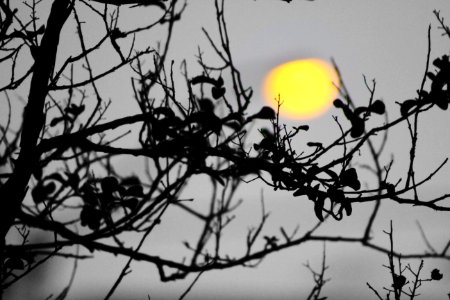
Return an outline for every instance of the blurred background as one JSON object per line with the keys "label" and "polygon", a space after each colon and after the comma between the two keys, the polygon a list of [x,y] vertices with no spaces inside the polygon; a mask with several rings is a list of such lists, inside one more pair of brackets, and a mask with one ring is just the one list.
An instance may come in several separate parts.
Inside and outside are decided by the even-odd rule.
{"label": "blurred background", "polygon": [[[413,98],[422,81],[427,56],[427,30],[431,23],[431,60],[449,52],[450,40],[443,36],[432,10],[440,10],[442,16],[450,20],[450,6],[448,0],[416,1],[405,0],[389,1],[326,0],[306,1],[247,0],[243,1],[225,1],[225,13],[235,64],[239,67],[245,84],[254,88],[254,97],[249,111],[257,112],[264,104],[262,85],[265,75],[274,67],[287,61],[306,58],[334,59],[356,105],[368,103],[369,93],[364,84],[363,75],[369,80],[377,79],[375,97],[384,101],[393,120],[400,112],[395,102]],[[320,242],[301,245],[269,256],[256,268],[243,268],[206,272],[200,278],[186,299],[305,299],[314,285],[311,274],[304,265],[308,262],[319,271],[324,244]],[[244,251],[247,229],[258,224],[261,217],[260,200],[263,194],[267,211],[272,211],[266,229],[267,235],[278,234],[281,226],[291,232],[298,224],[302,230],[311,227],[316,221],[310,201],[281,192],[276,192],[258,182],[241,185],[237,196],[244,201],[225,237],[224,248],[237,255]],[[326,243],[327,278],[332,278],[322,293],[330,299],[376,299],[365,283],[370,283],[382,293],[382,286],[390,286],[389,272],[383,265],[388,263],[387,256],[356,244]],[[382,232],[389,229],[389,221],[393,221],[396,250],[408,253],[427,250],[416,222],[423,227],[431,244],[441,250],[450,239],[448,214],[404,205],[400,206],[386,201],[382,207],[372,233],[377,244],[388,247],[388,237]],[[197,75],[202,71],[195,62],[199,46],[206,60],[212,64],[217,60],[201,28],[206,28],[213,37],[218,37],[214,1],[189,1],[182,19],[175,27],[169,58],[174,60],[174,70],[178,71],[182,60],[186,59],[190,75]],[[420,121],[419,142],[416,167],[419,178],[427,177],[449,154],[450,142],[448,113],[434,110],[423,115]],[[79,261],[74,283],[67,299],[102,299],[113,283],[127,259],[95,253],[95,259]],[[186,280],[166,283],[160,282],[156,268],[150,264],[135,262],[131,265],[133,272],[127,276],[115,295],[115,299],[164,299],[178,298],[195,278],[192,274]],[[71,260],[54,259],[7,292],[6,299],[44,299],[51,294],[55,294],[67,285],[73,265]],[[182,259],[178,250],[183,248],[182,241],[193,240],[200,225],[183,218],[185,214],[173,208],[166,216],[158,230],[154,231],[141,251],[148,253]],[[113,101],[106,117],[111,118],[138,113],[138,107],[132,98],[129,70],[118,72],[107,81],[101,81],[101,92]],[[387,164],[392,157],[395,162],[390,177],[399,178],[406,173],[410,142],[405,124],[391,131],[382,162]],[[311,130],[303,137],[309,141],[332,141],[340,132],[332,117],[340,112],[332,109],[314,120],[282,120],[290,126],[308,124]],[[353,215],[339,222],[331,221],[319,231],[324,234],[358,236],[374,205],[355,205]],[[425,262],[424,275],[438,267],[444,274],[444,279],[424,285],[420,291],[425,299],[446,299],[450,284],[450,263],[438,260],[429,260]],[[426,199],[448,193],[450,168],[446,166],[435,178],[420,190],[420,196]],[[124,26],[155,16],[155,8],[124,8],[121,15]],[[210,196],[200,187],[209,185],[200,178],[193,181],[184,194],[186,198],[192,197],[200,204]],[[141,159],[122,158],[117,161],[116,169],[138,174],[143,172]],[[142,44],[162,38],[165,32],[152,32],[152,36],[138,39]],[[63,37],[60,51],[71,52],[74,41]],[[108,62],[108,56],[103,55],[94,61],[99,66]],[[363,179],[368,185],[374,179],[368,172]],[[362,153],[358,161],[362,165],[366,158]],[[417,268],[419,261],[411,261],[413,268]],[[298,146],[306,142],[300,139]]]}

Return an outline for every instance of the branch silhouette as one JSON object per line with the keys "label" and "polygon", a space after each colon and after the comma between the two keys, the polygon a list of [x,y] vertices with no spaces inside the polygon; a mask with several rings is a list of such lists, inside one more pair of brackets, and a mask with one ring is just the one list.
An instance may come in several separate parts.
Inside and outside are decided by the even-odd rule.
{"label": "branch silhouette", "polygon": [[[174,27],[182,17],[186,4],[176,1],[54,0],[45,22],[35,18],[18,17],[18,10],[30,9],[34,15],[41,7],[39,1],[18,5],[1,0],[0,51],[5,54],[1,60],[10,62],[10,80],[2,87],[8,106],[8,120],[0,123],[0,172],[1,286],[3,292],[50,258],[59,256],[76,260],[90,259],[100,252],[126,257],[127,261],[105,298],[111,298],[129,273],[133,262],[145,262],[155,266],[162,281],[181,280],[194,273],[199,275],[185,293],[190,291],[199,277],[207,271],[229,269],[237,266],[254,267],[270,254],[310,242],[353,243],[389,255],[392,276],[400,276],[394,272],[393,258],[437,258],[449,260],[450,241],[440,250],[426,241],[432,252],[415,249],[409,253],[395,252],[392,246],[387,247],[374,243],[372,233],[383,202],[405,204],[445,212],[450,210],[448,193],[429,199],[420,196],[422,187],[433,180],[446,165],[447,158],[426,173],[416,170],[419,118],[433,109],[447,111],[450,100],[450,62],[448,54],[431,59],[431,26],[428,32],[428,50],[424,75],[416,97],[402,101],[392,113],[384,102],[376,97],[376,81],[363,80],[370,94],[365,105],[356,106],[336,65],[339,76],[340,97],[334,101],[337,116],[334,120],[340,133],[328,142],[307,139],[308,124],[289,127],[280,121],[279,110],[282,104],[282,94],[277,100],[278,109],[265,106],[257,108],[250,106],[254,91],[246,86],[232,55],[223,1],[214,1],[218,34],[215,39],[208,28],[202,30],[218,60],[214,65],[207,64],[200,49],[197,58],[199,69],[191,75],[185,61],[181,65],[182,80],[175,80],[174,65],[169,56]],[[225,251],[227,228],[235,219],[244,200],[237,197],[239,187],[254,179],[277,191],[287,191],[295,201],[301,199],[312,203],[311,214],[318,220],[308,227],[288,229],[281,226],[276,232],[267,230],[269,216],[262,193],[260,221],[247,229],[240,254],[236,256]],[[142,249],[144,242],[152,239],[151,233],[162,224],[171,208],[179,208],[186,217],[181,226],[193,220],[201,225],[195,236],[179,242],[182,258],[176,259],[165,254],[150,254]],[[133,72],[131,83],[134,101],[140,111],[133,115],[110,118],[106,112],[110,103],[105,97],[101,82],[125,68]],[[390,172],[395,162],[382,159],[387,150],[388,131],[406,125],[410,142],[408,171],[400,178],[393,178]],[[354,206],[368,204],[374,204],[358,235],[337,235],[318,233],[324,224],[354,217]],[[159,16],[133,28],[121,29],[119,9],[131,9],[123,5],[159,7]],[[12,124],[11,91],[21,92],[29,76],[31,80],[21,123],[16,129]],[[141,158],[145,167],[143,174],[128,174],[115,166],[114,157]],[[198,209],[198,198],[186,199],[184,192],[194,178],[203,178],[206,187],[201,187],[202,196],[209,193],[205,207]],[[72,36],[80,47],[76,55],[62,52],[60,38],[71,22],[77,32]],[[167,32],[162,41],[139,48],[136,41],[141,33],[161,31]],[[315,285],[309,297],[318,297],[324,284],[325,251],[322,270],[314,275]],[[94,62],[96,55],[104,55],[104,47],[113,53],[105,69],[98,70]],[[43,231],[47,239],[30,243],[28,229]],[[389,291],[399,298],[404,284],[397,284],[395,277]],[[356,157],[367,149],[370,160],[359,166]],[[19,54],[29,53],[31,61],[29,65],[17,59]],[[90,35],[94,24],[102,24],[101,35]],[[449,34],[443,18],[435,12],[444,34]],[[138,245],[126,238],[131,234],[139,235]],[[375,182],[363,176],[363,168],[375,177]],[[21,240],[11,238],[11,232],[18,230]],[[120,143],[124,137],[134,138],[134,143]],[[86,10],[95,16],[94,22],[85,16]],[[377,297],[382,298],[373,286],[368,285]],[[419,271],[410,270],[420,282]],[[60,295],[66,296],[71,283]],[[410,292],[416,297],[417,284]]]}

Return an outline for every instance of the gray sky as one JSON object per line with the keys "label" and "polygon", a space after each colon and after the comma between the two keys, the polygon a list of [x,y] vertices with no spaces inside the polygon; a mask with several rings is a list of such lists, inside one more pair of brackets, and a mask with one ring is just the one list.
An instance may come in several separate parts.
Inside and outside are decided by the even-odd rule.
{"label": "gray sky", "polygon": [[[450,20],[450,4],[448,0],[419,1],[415,0],[379,1],[341,0],[293,1],[289,4],[276,0],[230,1],[226,2],[225,10],[235,62],[240,68],[245,82],[255,90],[252,109],[257,110],[262,104],[261,84],[265,74],[273,67],[288,60],[316,57],[328,60],[334,58],[356,103],[363,104],[368,100],[368,93],[364,86],[362,74],[377,80],[376,97],[384,99],[393,118],[399,114],[395,102],[414,97],[423,76],[427,49],[427,27],[432,24],[432,58],[449,52],[450,40],[443,38],[432,13],[433,9],[437,9]],[[317,269],[321,262],[322,244],[316,243],[293,248],[269,257],[256,269],[235,268],[230,270],[210,272],[203,275],[188,298],[231,299],[303,299],[314,283],[303,264],[308,261]],[[333,299],[375,299],[365,283],[370,282],[381,291],[382,285],[389,285],[387,270],[381,265],[388,262],[385,256],[355,245],[327,244],[330,283],[326,285],[324,294]],[[306,228],[315,222],[311,204],[283,193],[276,193],[258,183],[253,183],[249,186],[241,186],[240,196],[246,201],[235,225],[231,226],[227,240],[231,248],[243,249],[245,234],[242,230],[256,224],[260,216],[259,203],[260,191],[264,188],[267,207],[273,211],[269,227],[274,235],[281,225],[293,229],[297,223]],[[387,246],[387,238],[381,231],[388,229],[389,220],[393,219],[399,248],[406,251],[424,246],[415,222],[418,218],[437,246],[441,248],[448,237],[449,217],[423,209],[413,209],[386,204],[381,211],[382,216],[374,227],[376,240]],[[198,44],[205,53],[213,53],[200,29],[205,26],[215,37],[216,29],[213,1],[190,1],[183,19],[176,27],[171,54],[177,66],[186,57],[195,75],[195,57]],[[435,111],[424,117],[421,125],[418,169],[424,177],[447,156],[450,143],[448,131],[450,118],[442,112]],[[191,275],[186,282],[160,283],[155,268],[146,264],[134,263],[133,273],[128,276],[116,295],[116,300],[130,291],[136,291],[136,299],[146,299],[147,292],[155,299],[178,297],[195,277]],[[79,271],[71,295],[78,293],[103,296],[120,270],[123,260],[104,255],[94,260],[79,263]],[[154,234],[146,248],[150,253],[172,253],[184,236],[191,234],[195,224],[181,224],[182,215],[174,209],[163,223],[162,229]],[[121,80],[126,86],[111,90],[119,82],[105,83],[105,92],[110,93],[113,101],[110,116],[125,115],[137,112],[130,100],[129,80]],[[399,176],[405,169],[407,157],[401,154],[408,150],[407,128],[403,127],[392,134],[387,153],[394,153],[397,165],[392,176]],[[356,207],[352,217],[324,228],[329,232],[346,234],[356,232],[367,217],[370,206]],[[338,133],[331,117],[335,110],[317,119],[306,122],[312,127],[307,139],[318,141],[329,138],[330,132]],[[450,173],[447,167],[445,172],[421,191],[424,197],[445,193]],[[444,293],[449,285],[450,266],[436,261],[426,261],[424,273],[439,265],[445,273],[443,282],[429,284]],[[67,268],[52,273],[48,279],[48,291],[65,284],[60,278],[68,278],[71,264],[66,262]],[[146,16],[148,9],[124,11],[125,24]],[[138,170],[141,162],[132,159],[119,161],[120,166]],[[445,295],[430,296],[432,292],[426,285],[422,292],[425,298],[445,299]],[[198,195],[198,189],[188,190],[185,195]],[[300,120],[289,124],[304,124]],[[63,47],[71,47],[68,41]],[[214,56],[205,55],[213,61]],[[386,164],[390,156],[386,155]]]}
{"label": "gray sky", "polygon": [[[399,112],[394,102],[414,97],[423,75],[426,58],[428,24],[432,24],[432,58],[448,52],[449,41],[442,38],[432,13],[433,9],[440,9],[444,16],[450,13],[449,1],[349,1],[293,1],[290,5],[276,1],[227,1],[226,13],[232,48],[236,62],[240,66],[244,78],[255,90],[255,105],[262,105],[261,83],[265,75],[272,67],[289,60],[312,57],[327,59],[334,58],[356,103],[363,104],[368,100],[368,91],[364,88],[363,73],[370,79],[375,78],[377,82],[376,96],[383,99],[391,110],[392,118]],[[204,292],[231,287],[238,299],[239,292],[251,295],[255,298],[275,298],[290,299],[297,295],[302,300],[313,282],[302,265],[308,260],[318,268],[320,262],[321,244],[297,247],[269,258],[255,270],[236,269],[204,275],[191,295],[192,299],[199,297]],[[359,299],[373,297],[365,283],[369,281],[379,288],[388,283],[386,269],[381,265],[386,263],[386,257],[357,246],[328,244],[327,247],[331,281],[324,293],[332,299]],[[388,228],[389,220],[393,219],[399,248],[408,251],[423,245],[415,222],[418,218],[439,246],[448,238],[448,219],[442,214],[435,214],[425,210],[385,205],[376,226],[374,234],[378,241],[387,245],[387,240],[382,231]],[[424,176],[446,156],[445,151],[449,149],[448,120],[443,113],[433,112],[421,122],[424,132],[420,136],[424,141],[419,148],[418,170],[424,171]],[[267,205],[273,208],[272,222],[275,233],[278,223],[286,224],[291,229],[296,222],[305,227],[314,222],[310,206],[298,203],[300,199],[274,193],[265,188]],[[179,27],[177,33],[181,37],[180,46],[172,47],[176,53],[185,56],[189,50],[196,54],[195,29],[214,21],[211,15],[212,8],[203,1],[197,1],[189,6],[185,20],[191,24]],[[404,127],[392,133],[388,153],[393,152],[398,165],[394,173],[398,175],[405,171],[407,157],[399,153],[406,153],[409,144]],[[326,227],[328,231],[344,234],[357,231],[367,216],[367,207],[359,207],[351,219]],[[329,137],[330,128],[336,129],[331,117],[335,111],[307,123],[313,128],[308,138],[319,140]],[[442,193],[448,185],[447,171],[423,191],[422,195],[430,197],[434,193]],[[250,202],[259,198],[259,187],[251,188],[244,186],[241,193]],[[247,211],[249,221],[257,222],[255,216],[259,211],[254,206]],[[449,273],[450,269],[447,264],[443,269]],[[441,290],[448,282],[448,277],[446,283],[440,283]],[[207,53],[208,48],[202,45],[203,50]],[[427,267],[432,268],[431,261]]]}

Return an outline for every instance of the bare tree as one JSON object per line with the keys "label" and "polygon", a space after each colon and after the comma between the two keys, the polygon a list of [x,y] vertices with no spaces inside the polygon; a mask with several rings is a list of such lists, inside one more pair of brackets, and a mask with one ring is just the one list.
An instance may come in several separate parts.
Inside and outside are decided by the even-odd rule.
{"label": "bare tree", "polygon": [[[384,103],[375,98],[376,81],[365,81],[370,95],[365,106],[356,107],[341,77],[339,82],[341,98],[334,101],[334,105],[344,117],[344,121],[334,118],[341,133],[330,143],[308,142],[300,150],[292,147],[292,141],[309,129],[306,125],[290,128],[280,122],[278,111],[266,106],[255,112],[248,111],[253,90],[245,85],[231,54],[223,1],[215,0],[218,35],[217,41],[205,30],[205,35],[220,60],[214,65],[207,65],[200,51],[197,57],[202,73],[190,75],[185,62],[182,66],[183,83],[174,80],[174,63],[168,56],[174,26],[182,16],[186,3],[175,1],[54,0],[48,9],[43,1],[33,0],[23,3],[1,0],[0,36],[2,73],[8,73],[9,80],[0,89],[7,104],[8,118],[1,121],[0,166],[1,281],[3,291],[52,257],[86,258],[85,253],[105,252],[127,257],[128,261],[105,298],[110,297],[130,270],[130,263],[135,260],[156,265],[162,281],[183,279],[190,274],[242,266],[254,266],[271,253],[312,241],[336,241],[359,244],[397,258],[401,254],[371,242],[371,231],[382,200],[424,207],[438,211],[450,211],[447,194],[434,199],[421,199],[418,190],[435,176],[446,163],[447,159],[425,176],[414,171],[419,117],[431,109],[447,110],[450,99],[450,61],[447,55],[436,58],[427,57],[422,83],[415,98],[401,102],[393,120],[388,119]],[[282,227],[277,235],[264,235],[263,230],[269,215],[261,201],[261,222],[248,231],[242,256],[235,257],[222,250],[222,235],[241,204],[234,196],[240,184],[249,180],[259,180],[276,190],[283,190],[312,201],[318,222],[306,230],[289,232]],[[187,216],[203,223],[195,243],[180,241],[180,250],[185,252],[184,261],[142,253],[141,248],[172,205],[181,208]],[[131,82],[140,113],[116,119],[104,119],[109,103],[102,94],[98,82],[121,68],[130,68],[134,73]],[[391,178],[389,173],[394,161],[381,161],[389,130],[406,122],[411,142],[408,172],[400,179]],[[373,203],[373,210],[359,237],[320,235],[315,232],[326,221],[337,221],[351,216],[353,205]],[[194,207],[195,199],[183,199],[182,192],[194,177],[208,177],[211,191],[208,211],[199,211]],[[120,11],[145,4],[160,16],[146,24],[124,30],[120,28]],[[115,168],[113,159],[119,156],[142,157],[146,162],[146,176],[130,176]],[[363,187],[359,171],[353,163],[355,155],[367,149],[372,161],[366,166],[376,177],[376,185]],[[19,91],[29,89],[20,127],[14,128],[11,121],[11,91]],[[74,28],[79,52],[68,54],[60,51],[60,36],[67,26]],[[166,29],[165,39],[140,49],[135,46],[143,33]],[[106,48],[116,56],[106,68],[98,72],[91,58]],[[441,251],[402,254],[403,258],[449,258],[450,241]],[[137,131],[137,148],[126,147],[117,143],[129,132],[129,127]],[[97,24],[103,24],[102,35],[93,41],[89,34],[93,29],[85,14],[94,14]],[[29,243],[29,235],[34,229],[47,233],[53,240],[40,243]],[[248,142],[248,133],[258,120],[265,123],[258,140]],[[140,243],[132,248],[124,238],[130,233],[139,233]],[[8,238],[10,231],[18,231],[22,238],[21,243]],[[445,33],[450,32],[437,11],[437,17]],[[43,13],[48,15],[46,23],[37,17]],[[323,285],[324,264],[319,284]],[[81,246],[75,253],[73,245]],[[282,95],[277,104],[282,105]],[[187,97],[181,96],[184,89]]]}

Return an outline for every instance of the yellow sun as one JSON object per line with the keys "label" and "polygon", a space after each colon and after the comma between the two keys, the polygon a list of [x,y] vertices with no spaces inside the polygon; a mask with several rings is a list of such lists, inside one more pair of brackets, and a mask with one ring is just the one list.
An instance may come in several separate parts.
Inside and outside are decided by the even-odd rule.
{"label": "yellow sun", "polygon": [[269,72],[265,79],[264,86],[264,95],[266,100],[272,107],[277,108],[278,94],[282,103],[279,114],[292,119],[312,119],[326,112],[330,107],[338,92],[336,86],[338,83],[338,76],[332,66],[323,60],[317,59],[303,59],[285,63],[276,67]]}

